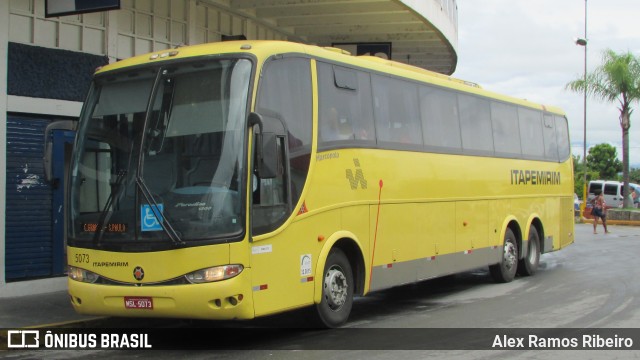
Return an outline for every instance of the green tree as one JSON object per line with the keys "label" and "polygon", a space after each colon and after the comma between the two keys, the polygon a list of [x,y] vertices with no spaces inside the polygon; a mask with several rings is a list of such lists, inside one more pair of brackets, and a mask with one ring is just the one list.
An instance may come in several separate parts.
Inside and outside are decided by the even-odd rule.
{"label": "green tree", "polygon": [[637,183],[637,184],[640,183],[640,168],[633,168],[630,170],[629,179],[630,177],[630,182]]}
{"label": "green tree", "polygon": [[609,144],[603,143],[604,144],[599,144],[590,148],[587,157],[587,166],[589,170],[597,173],[598,179],[605,180],[612,180],[616,179],[617,175],[622,169],[622,164],[619,159],[618,161],[616,148]]}
{"label": "green tree", "polygon": [[[620,114],[619,121],[622,131],[622,165],[624,188],[624,193],[629,193],[629,139],[630,117],[633,111],[631,104],[636,101],[640,100],[640,60],[629,52],[620,54],[609,49],[604,52],[602,64],[596,68],[593,72],[586,75],[586,79],[582,78],[570,82],[565,86],[570,90],[581,93],[585,93],[593,97],[610,102],[618,102]],[[631,201],[625,198],[624,207],[632,207]]]}
{"label": "green tree", "polygon": [[[584,196],[584,165],[581,156],[572,155],[573,159],[574,177],[574,192],[578,195],[581,200]],[[600,175],[599,172],[591,170],[588,165],[586,180],[588,181],[600,179]]]}
{"label": "green tree", "polygon": [[583,187],[584,183],[583,178],[583,166],[581,158],[578,154],[578,156],[572,154],[573,167],[574,179],[574,191],[581,199],[583,196]]}

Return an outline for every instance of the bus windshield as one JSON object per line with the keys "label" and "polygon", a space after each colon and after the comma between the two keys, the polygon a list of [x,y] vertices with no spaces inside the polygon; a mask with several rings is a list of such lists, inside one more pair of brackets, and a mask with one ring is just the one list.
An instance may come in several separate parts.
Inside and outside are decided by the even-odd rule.
{"label": "bus windshield", "polygon": [[100,247],[132,243],[170,243],[188,244],[194,241],[211,240],[226,241],[243,233],[245,224],[242,202],[242,180],[245,156],[246,120],[252,63],[246,59],[222,59],[213,61],[209,59],[205,62],[191,62],[101,76],[94,81],[82,117],[71,167],[69,241]]}

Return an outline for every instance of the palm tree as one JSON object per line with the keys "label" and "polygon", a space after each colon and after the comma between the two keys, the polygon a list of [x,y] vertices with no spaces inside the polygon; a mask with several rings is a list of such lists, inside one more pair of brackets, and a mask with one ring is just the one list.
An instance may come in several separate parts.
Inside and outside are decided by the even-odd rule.
{"label": "palm tree", "polygon": [[[598,66],[593,72],[586,75],[586,80],[583,78],[575,80],[567,84],[566,88],[579,93],[585,93],[593,97],[610,102],[618,101],[620,114],[619,120],[622,131],[622,138],[623,142],[622,153],[624,193],[629,195],[629,141],[630,117],[633,111],[631,104],[635,101],[640,100],[640,59],[634,56],[629,52],[619,54],[609,49],[604,51],[602,65]],[[624,207],[632,207],[632,201],[625,196]]]}

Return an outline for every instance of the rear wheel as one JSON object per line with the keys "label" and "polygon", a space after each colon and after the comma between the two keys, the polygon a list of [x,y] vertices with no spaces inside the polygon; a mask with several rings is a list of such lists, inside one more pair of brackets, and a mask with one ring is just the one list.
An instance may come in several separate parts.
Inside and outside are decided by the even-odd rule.
{"label": "rear wheel", "polygon": [[322,298],[320,303],[316,305],[317,317],[321,326],[330,328],[342,326],[348,319],[353,303],[354,282],[351,266],[347,258],[342,250],[336,248],[331,250],[327,259],[323,273],[322,286]]}
{"label": "rear wheel", "polygon": [[490,273],[495,281],[501,283],[506,283],[512,281],[515,277],[518,265],[518,251],[517,240],[513,232],[510,228],[507,228],[505,235],[501,261],[497,264],[493,265],[489,267]]}
{"label": "rear wheel", "polygon": [[529,276],[533,275],[537,270],[539,262],[540,254],[540,241],[537,229],[532,225],[529,232],[527,250],[528,248],[527,254],[524,258],[519,261],[518,272],[520,275]]}

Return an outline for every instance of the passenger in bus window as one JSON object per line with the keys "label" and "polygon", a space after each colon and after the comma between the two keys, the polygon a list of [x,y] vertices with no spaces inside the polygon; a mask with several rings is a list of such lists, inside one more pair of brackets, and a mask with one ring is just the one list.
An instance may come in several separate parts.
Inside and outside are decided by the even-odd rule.
{"label": "passenger in bus window", "polygon": [[369,134],[366,128],[362,127],[361,128],[357,130],[355,134],[356,138],[356,140],[369,140]]}
{"label": "passenger in bus window", "polygon": [[353,130],[347,118],[343,116],[340,116],[335,107],[332,107],[327,110],[322,119],[321,135],[322,141],[335,141],[351,139],[353,138]]}
{"label": "passenger in bus window", "polygon": [[372,139],[373,135],[373,131],[372,130],[368,129],[368,127],[361,118],[359,119],[355,118],[353,122],[353,138],[356,140],[368,140]]}

